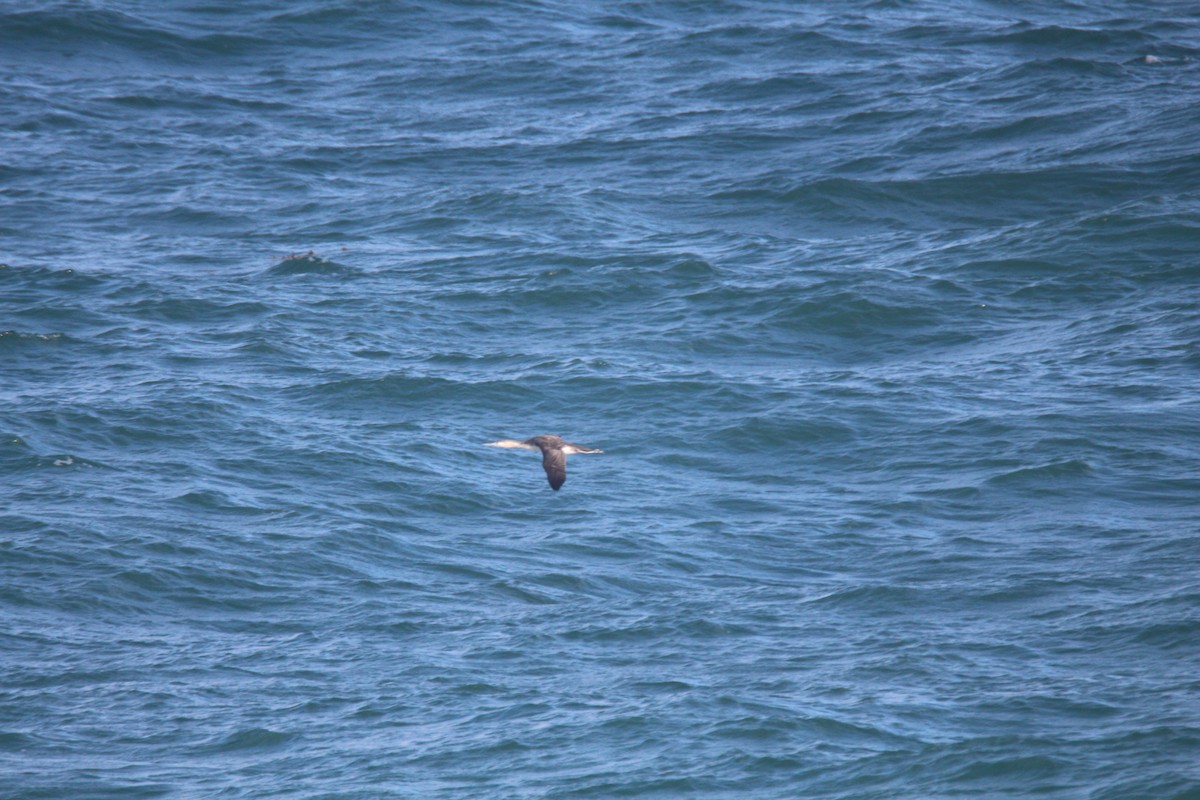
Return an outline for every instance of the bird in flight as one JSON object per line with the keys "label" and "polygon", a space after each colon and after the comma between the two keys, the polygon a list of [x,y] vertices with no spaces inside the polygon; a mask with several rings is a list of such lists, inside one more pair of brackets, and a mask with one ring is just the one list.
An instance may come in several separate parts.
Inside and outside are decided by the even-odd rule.
{"label": "bird in flight", "polygon": [[485,444],[487,446],[533,450],[540,450],[543,455],[543,467],[552,490],[558,491],[566,480],[566,456],[573,454],[592,454],[601,453],[605,451],[567,442],[557,435],[541,435],[523,440],[505,439]]}

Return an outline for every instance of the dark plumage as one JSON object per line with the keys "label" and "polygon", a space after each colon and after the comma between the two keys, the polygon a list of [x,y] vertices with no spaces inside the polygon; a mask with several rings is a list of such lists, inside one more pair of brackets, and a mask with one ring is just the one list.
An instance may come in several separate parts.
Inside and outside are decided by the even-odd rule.
{"label": "dark plumage", "polygon": [[557,435],[540,435],[524,440],[503,439],[486,445],[495,447],[540,450],[543,455],[543,467],[552,490],[558,491],[566,480],[566,456],[573,454],[588,454],[603,453],[603,450],[578,445],[567,442]]}

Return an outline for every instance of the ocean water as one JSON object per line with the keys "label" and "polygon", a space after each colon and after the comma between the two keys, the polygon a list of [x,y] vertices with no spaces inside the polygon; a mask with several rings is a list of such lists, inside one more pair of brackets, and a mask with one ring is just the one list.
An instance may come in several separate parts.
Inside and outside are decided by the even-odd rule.
{"label": "ocean water", "polygon": [[[0,798],[39,798],[1137,798],[1200,799],[1200,7],[1191,1],[656,1],[33,0],[0,4]],[[571,457],[566,486],[551,492],[536,454],[480,446],[547,432],[606,451]]]}

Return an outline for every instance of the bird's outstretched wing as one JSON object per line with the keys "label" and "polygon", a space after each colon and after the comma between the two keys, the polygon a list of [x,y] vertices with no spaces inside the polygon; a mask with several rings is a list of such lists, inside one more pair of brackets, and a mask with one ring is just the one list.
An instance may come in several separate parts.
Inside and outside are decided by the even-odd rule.
{"label": "bird's outstretched wing", "polygon": [[543,451],[543,466],[550,485],[556,492],[566,482],[566,456],[560,448],[548,448]]}

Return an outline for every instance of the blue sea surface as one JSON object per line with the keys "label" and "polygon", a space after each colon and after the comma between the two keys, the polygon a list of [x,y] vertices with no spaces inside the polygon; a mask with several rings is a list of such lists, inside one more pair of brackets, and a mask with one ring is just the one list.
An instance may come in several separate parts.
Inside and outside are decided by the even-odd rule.
{"label": "blue sea surface", "polygon": [[[466,0],[36,0],[0,4],[0,799],[137,798],[698,798],[1200,800],[1200,5],[1169,0],[850,0],[846,2]],[[567,484],[552,492],[537,454],[481,445],[549,432],[606,452],[569,457]]]}

